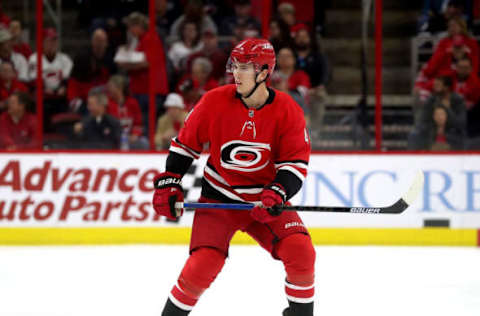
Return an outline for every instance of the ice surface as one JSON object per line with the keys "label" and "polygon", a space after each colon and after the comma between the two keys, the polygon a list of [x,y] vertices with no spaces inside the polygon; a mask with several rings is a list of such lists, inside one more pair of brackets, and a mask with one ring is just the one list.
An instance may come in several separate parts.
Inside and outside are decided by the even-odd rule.
{"label": "ice surface", "polygon": [[[0,247],[0,316],[32,315],[41,316],[111,316],[160,316],[166,298],[188,255],[188,246],[109,246],[89,247],[80,246],[76,247]],[[340,247],[317,247],[315,315],[342,316],[366,315],[370,316],[401,315],[433,315],[480,316],[480,250],[476,248]],[[255,246],[232,246],[227,264],[211,288],[206,292],[190,315],[197,316],[226,315],[230,316],[265,315],[279,316],[286,305],[283,287],[284,273],[281,263],[272,259],[264,250]]]}

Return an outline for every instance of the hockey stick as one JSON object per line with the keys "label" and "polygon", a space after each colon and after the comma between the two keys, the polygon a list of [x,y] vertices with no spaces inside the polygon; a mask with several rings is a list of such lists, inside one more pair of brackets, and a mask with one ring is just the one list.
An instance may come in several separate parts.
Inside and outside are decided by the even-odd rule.
{"label": "hockey stick", "polygon": [[[409,189],[402,197],[390,206],[370,208],[362,207],[349,207],[327,206],[293,206],[289,205],[279,206],[278,209],[286,211],[299,211],[322,212],[347,213],[387,214],[399,214],[406,210],[415,200],[423,187],[424,179],[423,171],[419,171]],[[242,210],[250,210],[256,205],[252,203],[233,204],[215,203],[193,203],[175,202],[175,208],[182,208],[190,210],[199,209],[219,209]]]}

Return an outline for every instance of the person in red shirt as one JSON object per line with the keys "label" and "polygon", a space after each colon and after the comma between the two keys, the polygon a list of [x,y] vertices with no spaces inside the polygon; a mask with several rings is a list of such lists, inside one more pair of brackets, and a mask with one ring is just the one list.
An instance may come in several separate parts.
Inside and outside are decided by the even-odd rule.
{"label": "person in red shirt", "polygon": [[12,36],[13,51],[14,51],[21,54],[28,60],[30,56],[33,52],[29,44],[22,40],[22,25],[20,21],[20,20],[15,19],[10,22],[9,29]]}
{"label": "person in red shirt", "polygon": [[9,96],[13,93],[17,91],[28,92],[28,89],[26,85],[16,79],[16,73],[13,64],[8,61],[4,61],[0,66],[0,111],[6,110],[7,104],[7,100]]}
{"label": "person in red shirt", "polygon": [[294,90],[299,92],[302,97],[307,98],[308,92],[311,86],[309,77],[307,73],[301,70],[296,69],[296,58],[293,49],[285,47],[280,49],[277,55],[277,71],[286,78],[288,78],[288,86],[289,90]]}
{"label": "person in red shirt", "polygon": [[[211,77],[211,73],[213,68],[211,63],[208,58],[204,57],[198,57],[193,61],[192,65],[192,69],[191,73],[185,75],[179,82],[177,86],[177,92],[183,93],[182,88],[189,82],[191,82],[193,86],[197,91],[196,95],[200,98],[205,92],[215,88],[219,86],[217,81]],[[187,108],[188,112],[193,107],[194,103],[189,105]]]}
{"label": "person in red shirt", "polygon": [[417,103],[421,104],[430,96],[432,89],[433,81],[436,77],[443,76],[448,76],[455,77],[457,61],[464,58],[472,59],[472,65],[474,64],[472,52],[467,45],[464,37],[456,35],[451,42],[451,47],[447,50],[443,50],[435,53],[425,66],[421,70],[415,82],[414,94],[418,100]]}
{"label": "person in red shirt", "polygon": [[251,211],[241,212],[219,209],[204,209],[195,212],[190,245],[190,256],[170,294],[161,316],[186,316],[192,310],[204,291],[209,287],[223,267],[228,254],[230,240],[238,229],[245,232],[251,236],[276,259],[281,260],[286,270],[285,290],[289,304],[283,315],[292,316],[313,316],[315,251],[307,229],[296,212],[282,212],[273,206],[284,204],[299,191],[306,176],[310,151],[310,143],[302,109],[285,93],[268,88],[266,82],[275,65],[275,53],[272,44],[263,39],[248,39],[239,43],[231,53],[227,69],[233,73],[235,83],[208,91],[189,114],[178,136],[172,140],[164,171],[154,178],[153,208],[158,214],[174,220],[182,215],[183,209],[175,208],[175,201],[183,201],[182,177],[208,144],[209,154],[202,181],[201,202],[214,203],[259,203]]}
{"label": "person in red shirt", "polygon": [[0,115],[0,149],[13,150],[38,148],[35,138],[36,128],[36,119],[35,115],[28,112],[27,108],[33,103],[30,97],[26,93],[17,91],[12,94],[8,99],[8,110]]}
{"label": "person in red shirt", "polygon": [[469,110],[476,106],[480,100],[480,80],[477,74],[473,72],[472,61],[468,58],[463,58],[457,61],[456,68],[454,90],[455,92],[464,97],[467,110]]}
{"label": "person in red shirt", "polygon": [[3,10],[1,2],[0,5],[0,27],[7,28],[8,28],[9,25],[11,21],[11,19]]}
{"label": "person in red shirt", "polygon": [[475,73],[478,73],[479,67],[479,50],[478,45],[475,39],[469,36],[466,23],[461,17],[452,17],[448,23],[448,36],[439,41],[432,56],[426,65],[421,70],[415,82],[415,92],[423,103],[430,94],[428,90],[431,90],[432,80],[438,76],[452,75],[454,69],[455,61],[467,56],[472,60],[472,66]]}
{"label": "person in red shirt", "polygon": [[141,137],[144,135],[141,112],[137,100],[128,94],[128,87],[127,80],[124,76],[118,75],[113,75],[107,83],[107,88],[109,100],[108,101],[107,113],[118,119],[122,128],[122,132],[128,136],[129,149],[148,149],[148,141],[145,137]]}
{"label": "person in red shirt", "polygon": [[146,16],[138,12],[134,12],[125,18],[128,28],[128,32],[139,41],[134,50],[139,58],[138,60],[118,61],[118,66],[124,70],[128,71],[130,82],[130,90],[132,94],[138,101],[142,112],[145,129],[148,132],[149,118],[148,120],[149,97],[149,86],[150,79],[149,68],[152,67],[156,70],[153,72],[154,92],[156,96],[156,111],[157,117],[164,113],[163,102],[168,92],[168,83],[166,69],[166,59],[163,45],[155,30],[153,25],[149,30],[149,22]]}

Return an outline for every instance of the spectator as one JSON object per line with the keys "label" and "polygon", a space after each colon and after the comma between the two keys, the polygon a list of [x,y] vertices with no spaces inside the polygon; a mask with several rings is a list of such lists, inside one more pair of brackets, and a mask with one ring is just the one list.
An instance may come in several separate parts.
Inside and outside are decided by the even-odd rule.
{"label": "spectator", "polygon": [[156,13],[156,23],[157,31],[161,39],[166,39],[169,35],[170,27],[173,23],[175,19],[181,15],[183,11],[183,9],[178,1],[170,0],[156,0],[156,7],[155,5]]}
{"label": "spectator", "polygon": [[13,51],[12,42],[12,37],[10,33],[7,29],[0,28],[0,63],[3,63],[5,61],[10,61],[14,66],[16,73],[18,79],[23,82],[28,82],[28,66],[27,61],[24,56]]}
{"label": "spectator", "polygon": [[460,95],[465,99],[465,103],[467,110],[469,110],[476,106],[480,100],[480,81],[477,74],[472,71],[472,61],[468,58],[465,57],[457,61],[456,68],[456,73],[455,80],[454,91]]}
{"label": "spectator", "polygon": [[8,150],[31,149],[38,147],[35,139],[36,127],[36,118],[34,114],[27,112],[33,103],[30,97],[25,92],[15,91],[8,99],[8,110],[0,115],[0,148]]}
{"label": "spectator", "polygon": [[[415,150],[424,149],[431,149],[434,142],[447,142],[450,148],[456,150],[464,149],[465,145],[466,127],[466,109],[464,101],[462,97],[452,91],[453,83],[451,77],[444,76],[436,78],[433,85],[433,93],[421,109],[418,122],[409,137],[409,148]],[[435,114],[435,109],[440,107],[444,109],[446,116],[439,111]]]}
{"label": "spectator", "polygon": [[[73,65],[71,58],[58,50],[58,34],[54,28],[48,28],[44,30],[44,44],[42,62],[44,97],[44,128],[47,132],[52,130],[51,121],[52,116],[56,114],[68,111],[67,92],[67,81],[70,75]],[[37,76],[37,54],[32,54],[29,59],[29,79],[34,83]]]}
{"label": "spectator", "polygon": [[479,51],[478,44],[475,39],[471,37],[468,33],[467,25],[464,19],[460,17],[453,17],[448,20],[448,35],[439,42],[432,57],[432,59],[436,57],[436,55],[441,55],[451,50],[454,43],[459,41],[458,38],[464,39],[463,40],[462,46],[466,46],[465,49],[468,52],[473,62],[474,71],[478,73],[479,67]]}
{"label": "spectator", "polygon": [[309,109],[304,99],[297,90],[290,90],[288,86],[288,78],[278,71],[273,71],[271,78],[271,83],[272,87],[278,90],[286,93],[290,95],[295,101],[299,105],[300,105],[304,112],[305,117],[308,125],[309,125]]}
{"label": "spectator", "polygon": [[119,149],[121,132],[120,122],[115,118],[107,113],[108,98],[102,88],[93,88],[89,93],[87,103],[88,105],[89,115],[80,122],[76,123],[73,128],[74,134],[79,141],[80,139],[80,148],[103,149]]}
{"label": "spectator", "polygon": [[220,82],[224,82],[225,70],[225,66],[228,60],[228,56],[225,51],[218,46],[218,38],[216,34],[209,30],[204,32],[202,37],[203,49],[195,53],[191,54],[187,62],[187,68],[190,73],[191,71],[192,61],[199,57],[205,57],[209,59],[212,64],[212,68],[211,77]]}
{"label": "spectator", "polygon": [[424,3],[421,14],[418,21],[418,33],[436,34],[447,29],[447,23],[449,19],[456,17],[466,18],[469,21],[471,17],[466,7],[466,0],[424,0]]}
{"label": "spectator", "polygon": [[277,69],[281,75],[288,79],[288,89],[291,90],[298,91],[303,98],[307,98],[307,93],[311,86],[310,80],[307,74],[302,70],[296,69],[296,57],[293,49],[288,47],[284,47],[278,51],[277,56]]}
{"label": "spectator", "polygon": [[325,85],[327,84],[329,77],[329,72],[327,58],[320,50],[315,39],[310,34],[306,25],[304,24],[299,24],[294,34],[294,39],[297,56],[297,68],[304,71],[309,75],[312,87],[317,88],[325,89]]}
{"label": "spectator", "polygon": [[187,113],[185,110],[185,105],[182,98],[179,94],[175,93],[170,93],[167,97],[165,102],[165,106],[167,109],[166,113],[158,119],[157,130],[155,136],[155,140],[156,148],[160,150],[169,148],[171,139],[177,136],[180,130],[183,126]]}
{"label": "spectator", "polygon": [[239,34],[234,34],[237,32],[242,32],[245,30],[256,30],[259,35],[261,31],[261,26],[258,20],[251,15],[251,5],[250,0],[238,0],[234,2],[234,9],[235,15],[224,18],[221,24],[220,30],[222,35],[229,36],[236,35],[234,36],[241,37]]}
{"label": "spectator", "polygon": [[27,86],[16,79],[16,75],[15,71],[11,62],[7,61],[0,64],[0,112],[3,112],[7,107],[7,100],[9,96],[13,93],[17,91],[28,92]]}
{"label": "spectator", "polygon": [[180,81],[177,88],[177,92],[181,92],[180,88],[184,83],[185,81],[190,80],[192,81],[194,89],[198,90],[198,95],[201,97],[205,92],[217,87],[218,87],[218,83],[215,79],[211,77],[211,73],[213,68],[211,63],[208,58],[204,57],[199,57],[193,60],[191,73],[184,76]]}
{"label": "spectator", "polygon": [[162,42],[156,33],[154,27],[148,32],[148,18],[144,15],[137,12],[132,12],[125,20],[128,27],[128,32],[138,39],[138,43],[133,52],[127,52],[126,56],[121,57],[117,51],[116,60],[120,68],[128,72],[130,85],[130,90],[132,94],[138,101],[142,112],[145,130],[148,131],[149,122],[148,118],[149,100],[149,84],[150,79],[149,68],[153,67],[153,80],[156,110],[157,116],[163,113],[163,102],[168,92],[168,85],[166,67],[166,57]]}
{"label": "spectator", "polygon": [[199,100],[201,96],[200,91],[197,87],[195,87],[193,80],[190,78],[188,78],[184,80],[178,85],[177,89],[183,98],[186,110],[189,111],[192,109]]}
{"label": "spectator", "polygon": [[198,31],[199,35],[207,30],[210,30],[217,34],[218,33],[216,24],[214,22],[209,16],[205,14],[203,4],[201,0],[189,0],[186,6],[184,14],[177,18],[171,27],[170,32],[170,37],[176,40],[182,36],[181,28],[185,21],[192,21],[199,26]]}
{"label": "spectator", "polygon": [[431,92],[433,83],[433,79],[439,76],[453,76],[456,70],[456,62],[461,59],[468,58],[472,60],[472,68],[475,63],[478,65],[478,61],[476,62],[473,60],[474,56],[471,49],[467,45],[464,37],[457,35],[452,39],[450,48],[446,50],[437,50],[427,64],[423,67],[418,76],[415,83],[414,94],[420,103],[424,102],[429,96]]}
{"label": "spectator", "polygon": [[295,8],[293,4],[286,2],[279,4],[277,11],[278,15],[282,21],[283,20],[289,27],[293,27],[296,23]]}
{"label": "spectator", "polygon": [[270,31],[269,39],[270,43],[274,46],[275,51],[279,51],[283,47],[287,46],[292,47],[294,46],[293,40],[290,34],[290,30],[288,25],[282,20],[277,18],[271,19],[269,33]]}
{"label": "spectator", "polygon": [[32,53],[32,50],[30,46],[27,42],[23,41],[22,36],[23,32],[22,25],[20,21],[21,20],[12,20],[9,26],[9,30],[12,36],[13,50],[14,52],[22,54],[25,58],[27,61]]}
{"label": "spectator", "polygon": [[186,62],[190,55],[203,49],[203,44],[200,40],[199,26],[193,21],[185,20],[180,27],[181,34],[180,35],[180,40],[175,42],[171,47],[168,53],[168,55],[174,66],[177,71],[181,73],[186,70]]}
{"label": "spectator", "polygon": [[93,33],[91,39],[90,46],[87,50],[83,51],[74,58],[73,67],[70,78],[68,82],[67,96],[70,107],[73,111],[78,111],[86,114],[86,101],[90,90],[94,87],[104,85],[108,80],[110,73],[108,66],[109,61],[106,58],[106,52],[108,45],[108,37],[106,32],[102,29],[96,29]]}
{"label": "spectator", "polygon": [[3,11],[2,5],[0,2],[0,28],[8,28],[9,25],[11,21],[10,17]]}
{"label": "spectator", "polygon": [[311,113],[312,125],[318,126],[323,124],[327,95],[326,84],[328,83],[329,75],[329,68],[327,58],[318,47],[317,42],[314,37],[310,34],[306,25],[304,24],[298,24],[294,28],[294,38],[297,55],[297,68],[304,71],[308,74],[312,87],[308,92],[309,101],[311,109]]}
{"label": "spectator", "polygon": [[115,75],[110,78],[107,85],[107,89],[109,97],[109,100],[107,112],[111,115],[119,120],[122,130],[122,134],[125,134],[128,138],[129,149],[148,149],[149,144],[147,139],[141,135],[144,135],[142,120],[142,115],[137,100],[128,94],[128,86],[127,79],[123,76],[119,75]]}

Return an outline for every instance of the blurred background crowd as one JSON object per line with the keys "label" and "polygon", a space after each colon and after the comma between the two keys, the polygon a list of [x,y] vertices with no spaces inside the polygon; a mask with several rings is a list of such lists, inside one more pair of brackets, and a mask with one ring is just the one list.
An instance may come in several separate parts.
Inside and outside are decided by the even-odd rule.
{"label": "blurred background crowd", "polygon": [[[360,59],[361,25],[365,18],[360,5],[344,0],[301,1],[273,0],[267,34],[262,34],[263,0],[216,1],[212,0],[155,0],[155,26],[149,23],[147,0],[124,0],[106,1],[78,0],[74,1],[45,1],[46,11],[45,29],[36,31],[33,19],[35,8],[26,8],[20,0],[15,4],[0,3],[0,149],[118,149],[127,150],[168,149],[170,141],[179,131],[187,114],[206,91],[233,81],[224,70],[231,48],[247,37],[267,37],[277,52],[277,64],[269,82],[272,87],[290,94],[303,109],[311,132],[313,149],[342,150],[371,149],[374,138],[372,131],[374,108],[369,96],[374,90],[370,79],[360,77],[361,69],[370,70],[374,64],[369,50],[365,59]],[[480,30],[480,0],[426,0],[413,3],[385,0],[384,19],[384,150],[475,150],[480,148],[479,102],[480,95],[478,34]],[[38,144],[35,137],[37,122],[35,98],[37,86],[37,57],[34,40],[37,31],[43,34],[43,144]],[[149,89],[155,91],[154,149],[149,140]],[[367,21],[367,32],[372,35],[374,21]],[[63,15],[55,19],[55,9]]]}

